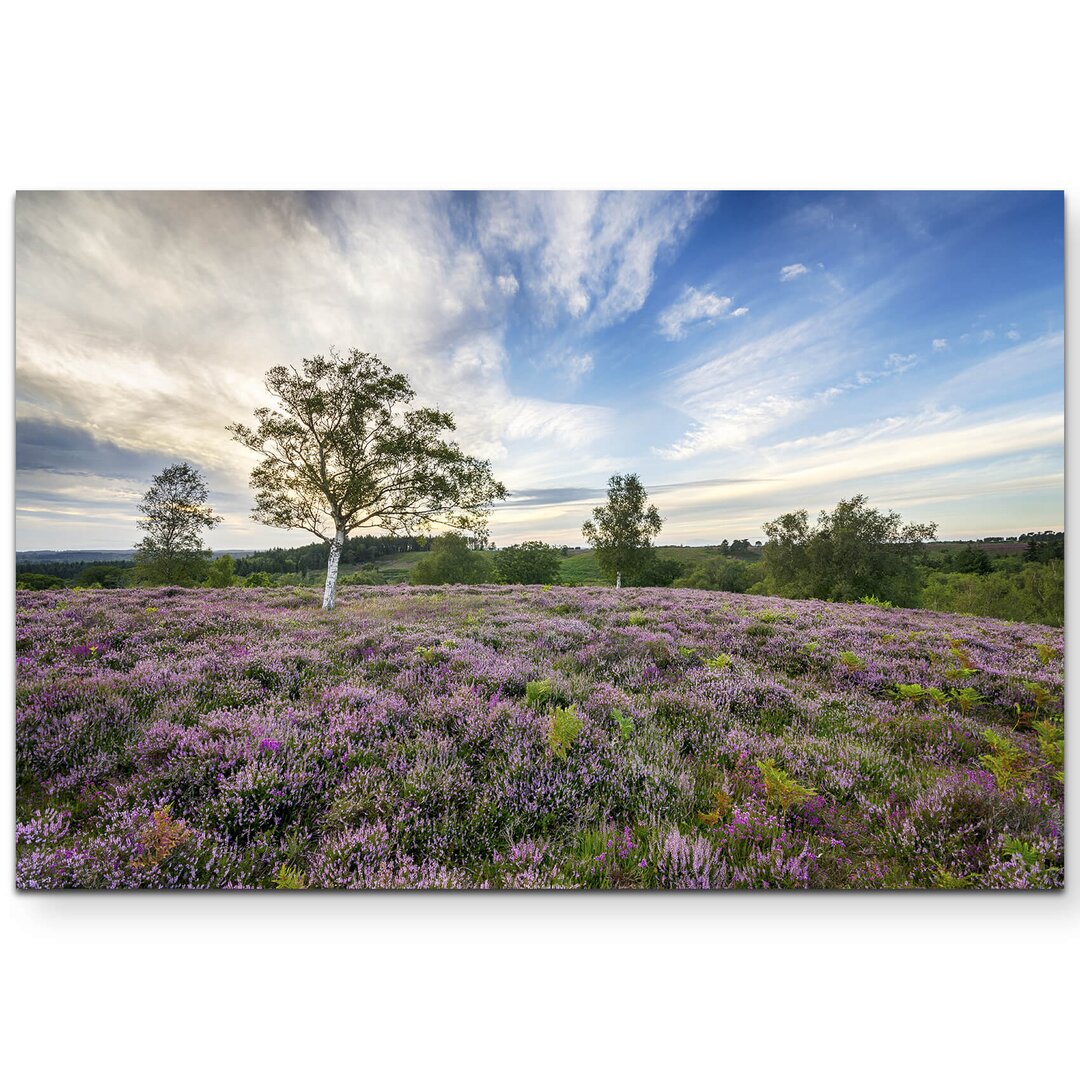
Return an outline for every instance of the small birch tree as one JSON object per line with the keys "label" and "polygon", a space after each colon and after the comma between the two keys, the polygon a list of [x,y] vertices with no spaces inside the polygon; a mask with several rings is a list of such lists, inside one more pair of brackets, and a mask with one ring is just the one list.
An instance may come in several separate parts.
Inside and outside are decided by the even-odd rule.
{"label": "small birch tree", "polygon": [[135,546],[135,577],[141,583],[157,585],[167,584],[192,585],[205,575],[210,553],[202,547],[202,529],[212,528],[222,520],[206,503],[208,492],[207,484],[197,469],[184,461],[170,466],[155,476],[138,509],[142,516],[136,525],[147,535]]}
{"label": "small birch tree", "polygon": [[302,370],[278,365],[268,372],[264,383],[281,407],[256,409],[254,430],[240,423],[228,427],[234,439],[262,456],[249,478],[256,497],[253,518],[278,528],[302,528],[330,544],[322,608],[334,607],[340,555],[348,534],[359,527],[377,528],[393,534],[411,534],[438,524],[484,536],[492,502],[508,497],[508,490],[493,478],[490,463],[465,454],[455,442],[445,441],[444,433],[456,429],[452,414],[431,408],[405,409],[415,396],[407,376],[395,373],[376,356],[354,349],[343,359],[337,352],[302,360]]}
{"label": "small birch tree", "polygon": [[633,577],[637,572],[644,570],[655,556],[650,541],[661,531],[662,519],[655,505],[647,505],[648,496],[637,474],[613,475],[609,480],[607,504],[594,508],[591,519],[582,524],[583,536],[594,550],[601,571],[608,580],[621,587],[623,576]]}

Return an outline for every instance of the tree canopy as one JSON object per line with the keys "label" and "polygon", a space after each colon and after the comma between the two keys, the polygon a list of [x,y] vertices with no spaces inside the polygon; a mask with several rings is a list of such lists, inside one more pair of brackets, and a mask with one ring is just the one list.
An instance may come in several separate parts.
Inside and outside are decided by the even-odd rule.
{"label": "tree canopy", "polygon": [[505,547],[496,552],[493,557],[497,577],[500,582],[507,584],[552,584],[560,580],[561,556],[559,550],[541,541],[533,540]]}
{"label": "tree canopy", "polygon": [[935,539],[937,524],[905,523],[897,512],[885,513],[869,506],[867,496],[861,494],[839,502],[833,511],[821,511],[815,524],[811,524],[806,509],[793,511],[762,525],[768,540],[762,551],[765,591],[776,596],[851,601],[870,595],[902,605],[916,602],[921,588],[916,558],[922,543]]}
{"label": "tree canopy", "polygon": [[137,508],[142,516],[136,526],[147,534],[135,547],[135,575],[139,583],[189,585],[203,579],[211,553],[202,546],[202,531],[213,527],[222,520],[206,503],[208,492],[206,482],[196,468],[184,461],[168,467],[152,479],[152,485]]}
{"label": "tree canopy", "polygon": [[661,531],[662,519],[657,508],[647,503],[648,495],[637,474],[616,475],[609,478],[607,503],[592,510],[592,518],[583,524],[582,533],[594,551],[601,572],[607,580],[619,585],[624,577],[629,581],[646,572],[655,555],[650,542]]}
{"label": "tree canopy", "polygon": [[255,410],[256,426],[230,425],[234,439],[263,456],[249,478],[256,497],[253,515],[257,521],[286,529],[301,528],[330,543],[324,607],[333,607],[340,551],[350,531],[366,526],[394,534],[416,534],[438,524],[484,537],[492,502],[508,497],[508,490],[492,476],[490,463],[470,456],[443,435],[456,429],[452,414],[433,408],[405,409],[415,396],[407,376],[394,372],[375,355],[352,349],[344,359],[336,351],[302,360],[302,369],[277,365],[267,373],[265,384],[280,406]]}
{"label": "tree canopy", "polygon": [[471,549],[466,536],[451,532],[433,539],[431,552],[414,567],[410,575],[411,584],[433,585],[442,584],[477,584],[490,580],[490,565],[487,557],[482,552]]}

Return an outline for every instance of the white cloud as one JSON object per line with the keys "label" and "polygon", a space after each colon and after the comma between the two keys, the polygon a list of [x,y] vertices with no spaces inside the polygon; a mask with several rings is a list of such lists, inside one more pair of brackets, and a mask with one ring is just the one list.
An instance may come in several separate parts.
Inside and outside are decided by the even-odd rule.
{"label": "white cloud", "polygon": [[944,338],[936,338],[932,340],[932,347],[934,351],[940,351],[946,349],[948,346],[948,341]]}
{"label": "white cloud", "polygon": [[871,289],[842,301],[822,313],[759,336],[727,351],[706,353],[685,370],[666,379],[664,402],[693,421],[682,437],[654,447],[652,453],[668,460],[686,460],[709,452],[740,448],[767,438],[773,432],[828,403],[830,398],[853,388],[852,378],[868,346],[854,329],[855,322],[879,304],[883,292]]}
{"label": "white cloud", "polygon": [[787,282],[796,278],[809,272],[808,268],[803,263],[796,263],[788,265],[782,267],[780,273],[780,282]]}
{"label": "white cloud", "polygon": [[707,196],[695,193],[677,194],[650,192],[514,192],[485,194],[480,197],[477,228],[482,252],[516,263],[518,280],[550,322],[567,315],[595,329],[613,324],[642,307],[653,285],[656,262],[675,247],[707,202]]}
{"label": "white cloud", "polygon": [[[16,205],[18,413],[79,426],[128,449],[190,460],[209,472],[216,503],[238,507],[212,538],[221,547],[243,534],[245,543],[303,543],[306,536],[251,526],[247,482],[253,456],[230,440],[225,425],[251,419],[254,408],[270,403],[261,382],[268,368],[336,347],[370,350],[411,378],[419,402],[451,409],[459,422],[457,437],[465,449],[500,462],[498,477],[513,488],[522,461],[538,472],[566,473],[563,446],[580,451],[605,438],[611,429],[608,409],[519,396],[510,387],[498,313],[518,286],[518,276],[500,259],[489,267],[482,251],[453,230],[448,196],[437,193],[377,193],[350,195],[159,193],[20,193]],[[26,547],[49,547],[47,531],[20,514],[20,542]],[[583,378],[592,359],[576,354],[567,373]],[[34,505],[32,478],[20,479],[20,504]],[[133,500],[127,532],[112,542],[118,547],[135,540]]]}
{"label": "white cloud", "polygon": [[1023,397],[1032,380],[1054,374],[1064,377],[1064,335],[1057,331],[1010,346],[966,368],[935,387],[936,396],[943,401],[967,401],[973,397],[985,395],[996,397]]}
{"label": "white cloud", "polygon": [[1014,329],[1010,329],[1004,334],[1008,339],[1012,341],[1018,341],[1022,335],[1018,331]]}
{"label": "white cloud", "polygon": [[570,386],[575,387],[588,375],[593,371],[594,365],[593,356],[589,353],[579,354],[568,352],[549,360],[544,366],[550,370]]}
{"label": "white cloud", "polygon": [[733,301],[731,297],[718,295],[714,293],[701,291],[696,288],[687,286],[680,299],[662,312],[658,320],[661,333],[670,340],[678,340],[685,337],[687,326],[703,322],[710,325],[721,319],[740,317],[750,310],[746,307],[731,309]]}
{"label": "white cloud", "polygon": [[745,400],[711,404],[702,411],[702,420],[675,443],[667,447],[655,448],[654,453],[665,460],[678,461],[690,459],[710,451],[738,449],[790,419],[805,412],[810,405],[806,401],[778,394],[764,393]]}
{"label": "white cloud", "polygon": [[889,374],[898,374],[908,370],[917,364],[918,360],[918,355],[914,353],[906,355],[894,352],[889,354],[885,362],[885,371]]}

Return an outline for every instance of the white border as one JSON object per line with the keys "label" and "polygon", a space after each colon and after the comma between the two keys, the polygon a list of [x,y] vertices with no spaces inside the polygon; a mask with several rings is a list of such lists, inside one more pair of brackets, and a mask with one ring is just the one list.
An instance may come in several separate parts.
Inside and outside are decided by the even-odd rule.
{"label": "white border", "polygon": [[[21,188],[888,187],[1067,188],[1076,181],[1074,49],[1058,5],[773,3],[730,10],[711,3],[409,3],[376,11],[358,5],[192,2],[171,8],[135,3],[25,5],[12,16],[0,78],[5,106],[4,192]],[[1068,974],[1078,958],[1077,886],[1057,895],[567,896],[13,896],[3,895],[7,1058],[20,1075],[219,1075],[263,1069],[319,1075],[338,1067],[379,1076],[450,1071],[515,1075],[754,1069],[760,1074],[993,1075],[1071,1060]],[[4,771],[4,850],[13,864],[11,767]],[[12,507],[13,431],[6,432],[2,477]],[[12,251],[11,203],[0,221],[6,253]],[[1075,251],[1079,218],[1068,200],[1068,237]],[[12,296],[10,256],[2,262],[6,297]],[[12,417],[10,378],[0,415]],[[1069,281],[1069,311],[1077,310],[1076,279]],[[3,655],[13,655],[8,621]]]}

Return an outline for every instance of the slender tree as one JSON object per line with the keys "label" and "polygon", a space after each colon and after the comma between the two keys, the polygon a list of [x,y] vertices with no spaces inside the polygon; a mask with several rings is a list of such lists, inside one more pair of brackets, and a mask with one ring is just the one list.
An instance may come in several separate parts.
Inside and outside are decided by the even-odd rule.
{"label": "slender tree", "polygon": [[210,553],[203,548],[201,534],[204,529],[212,528],[222,520],[206,503],[208,492],[206,483],[196,468],[185,462],[170,466],[156,476],[138,508],[143,517],[136,524],[147,536],[135,546],[135,576],[138,581],[150,584],[194,584],[205,575]]}
{"label": "slender tree", "polygon": [[594,508],[591,519],[583,523],[583,535],[594,550],[602,573],[617,587],[621,587],[623,576],[630,578],[646,569],[655,557],[650,542],[662,528],[662,519],[655,505],[647,505],[648,496],[637,474],[613,475],[609,480],[607,504]]}
{"label": "slender tree", "polygon": [[354,349],[343,359],[337,352],[302,360],[302,369],[277,365],[266,374],[265,386],[279,401],[279,409],[257,408],[255,429],[239,424],[229,426],[235,440],[262,456],[249,479],[257,500],[252,515],[262,523],[289,529],[302,528],[330,544],[323,608],[334,607],[340,554],[350,531],[367,526],[393,534],[411,533],[438,524],[484,537],[492,502],[508,497],[508,490],[493,478],[490,463],[465,454],[455,442],[446,441],[444,433],[456,429],[452,414],[431,408],[405,409],[415,396],[407,376],[395,373],[376,356]]}

